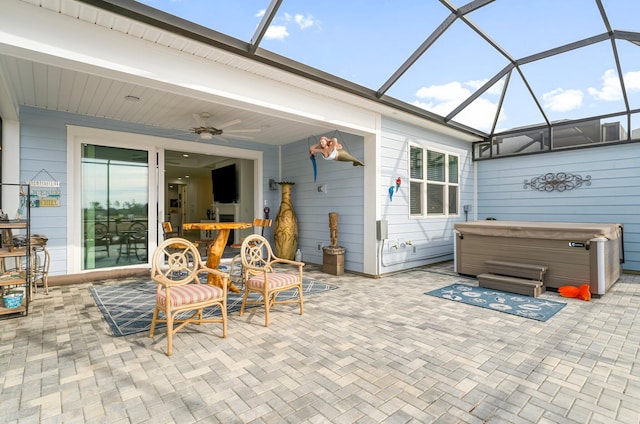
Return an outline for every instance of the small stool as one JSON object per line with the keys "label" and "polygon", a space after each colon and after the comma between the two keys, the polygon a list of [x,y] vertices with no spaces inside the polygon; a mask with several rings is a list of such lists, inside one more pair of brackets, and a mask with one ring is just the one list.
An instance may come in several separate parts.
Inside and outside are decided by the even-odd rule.
{"label": "small stool", "polygon": [[44,245],[31,245],[31,280],[30,295],[37,293],[38,282],[41,282],[46,294],[48,295],[48,275],[50,264],[50,254]]}

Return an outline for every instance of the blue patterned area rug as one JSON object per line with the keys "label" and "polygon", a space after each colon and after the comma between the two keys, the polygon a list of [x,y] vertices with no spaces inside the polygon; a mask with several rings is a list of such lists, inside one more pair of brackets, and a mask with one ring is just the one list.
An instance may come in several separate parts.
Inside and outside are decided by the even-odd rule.
{"label": "blue patterned area rug", "polygon": [[484,288],[461,283],[457,283],[425,293],[429,295],[498,311],[540,321],[546,321],[564,307],[566,303],[559,302],[511,293]]}
{"label": "blue patterned area rug", "polygon": [[[155,303],[155,293],[157,284],[151,281],[142,281],[114,285],[91,287],[90,290],[98,306],[112,330],[115,336],[124,336],[141,332],[149,332]],[[303,279],[303,297],[326,291],[336,289],[337,287],[315,280]],[[229,292],[227,302],[227,309],[228,313],[239,311],[241,306],[243,293],[233,293]],[[278,295],[278,299],[298,298],[297,290],[287,290]],[[221,314],[218,307],[204,308],[204,316],[208,317]],[[260,296],[251,292],[248,300],[258,300]],[[161,328],[165,325],[158,324],[155,328]]]}

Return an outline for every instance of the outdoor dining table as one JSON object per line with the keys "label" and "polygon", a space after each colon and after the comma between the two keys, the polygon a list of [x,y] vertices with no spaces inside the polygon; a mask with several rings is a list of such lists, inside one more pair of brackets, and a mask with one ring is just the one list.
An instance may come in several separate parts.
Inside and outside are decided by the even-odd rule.
{"label": "outdoor dining table", "polygon": [[[253,223],[241,222],[200,222],[198,223],[186,223],[182,226],[184,231],[195,230],[218,230],[217,234],[215,238],[208,246],[206,266],[213,269],[217,269],[229,237],[230,230],[235,229],[245,229],[253,226]],[[209,274],[207,284],[213,284],[222,287],[222,278],[216,275]],[[231,281],[228,289],[238,294],[240,291]]]}

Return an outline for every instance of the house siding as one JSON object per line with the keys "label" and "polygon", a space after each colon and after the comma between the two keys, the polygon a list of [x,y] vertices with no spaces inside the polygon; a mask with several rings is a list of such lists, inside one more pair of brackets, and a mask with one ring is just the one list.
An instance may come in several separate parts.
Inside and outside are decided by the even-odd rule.
{"label": "house siding", "polygon": [[[640,171],[638,164],[640,145],[635,143],[620,145],[515,157],[477,162],[478,184],[478,219],[491,217],[497,220],[620,223],[624,225],[624,236],[625,270],[640,271],[640,182]],[[524,187],[524,181],[549,173],[572,173],[584,178],[591,176],[590,183],[571,190],[546,192]]]}
{"label": "house siding", "polygon": [[[380,219],[388,221],[388,238],[380,244],[380,266],[381,274],[403,270],[424,265],[453,259],[453,224],[466,220],[462,210],[462,204],[473,204],[474,183],[473,176],[473,166],[470,143],[458,140],[436,132],[389,119],[382,119],[381,170],[379,191]],[[409,217],[409,166],[408,153],[411,143],[427,149],[434,149],[453,154],[459,155],[460,183],[460,215],[422,218]],[[403,180],[399,189],[390,199],[388,190],[399,176]]]}
{"label": "house siding", "polygon": [[[357,158],[363,158],[364,150],[364,137],[340,132],[339,134],[320,134],[283,146],[282,151],[282,181],[292,181],[296,183],[292,190],[292,203],[297,216],[299,233],[298,246],[301,250],[305,262],[316,264],[323,264],[323,251],[317,249],[317,245],[330,246],[329,221],[328,212],[335,212],[339,213],[338,224],[338,245],[345,248],[345,269],[356,272],[364,272],[364,252],[363,248],[364,222],[364,168],[350,163],[323,159],[319,154],[316,158],[317,178],[314,183],[312,162],[309,158],[309,147],[317,143],[319,136],[324,135],[338,138],[344,148]],[[326,185],[326,193],[319,193],[317,189],[318,185]],[[274,219],[279,205],[272,207]]]}
{"label": "house siding", "polygon": [[66,273],[67,247],[67,197],[68,189],[66,167],[67,144],[65,122],[60,120],[60,114],[48,113],[46,111],[32,108],[21,108],[20,125],[20,181],[25,182],[33,179],[41,172],[37,179],[48,180],[52,178],[60,182],[60,207],[31,208],[31,234],[45,234],[48,238],[47,248],[51,256],[50,275],[62,274]]}

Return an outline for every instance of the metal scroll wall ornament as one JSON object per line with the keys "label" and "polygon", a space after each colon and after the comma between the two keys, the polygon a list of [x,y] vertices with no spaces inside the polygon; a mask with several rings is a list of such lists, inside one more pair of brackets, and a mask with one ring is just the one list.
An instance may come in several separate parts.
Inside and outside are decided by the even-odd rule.
{"label": "metal scroll wall ornament", "polygon": [[581,187],[583,184],[588,186],[591,185],[591,176],[588,175],[583,178],[582,176],[570,173],[561,172],[557,173],[547,173],[531,179],[531,181],[525,180],[524,183],[524,189],[530,188],[545,192],[557,191],[561,192]]}

